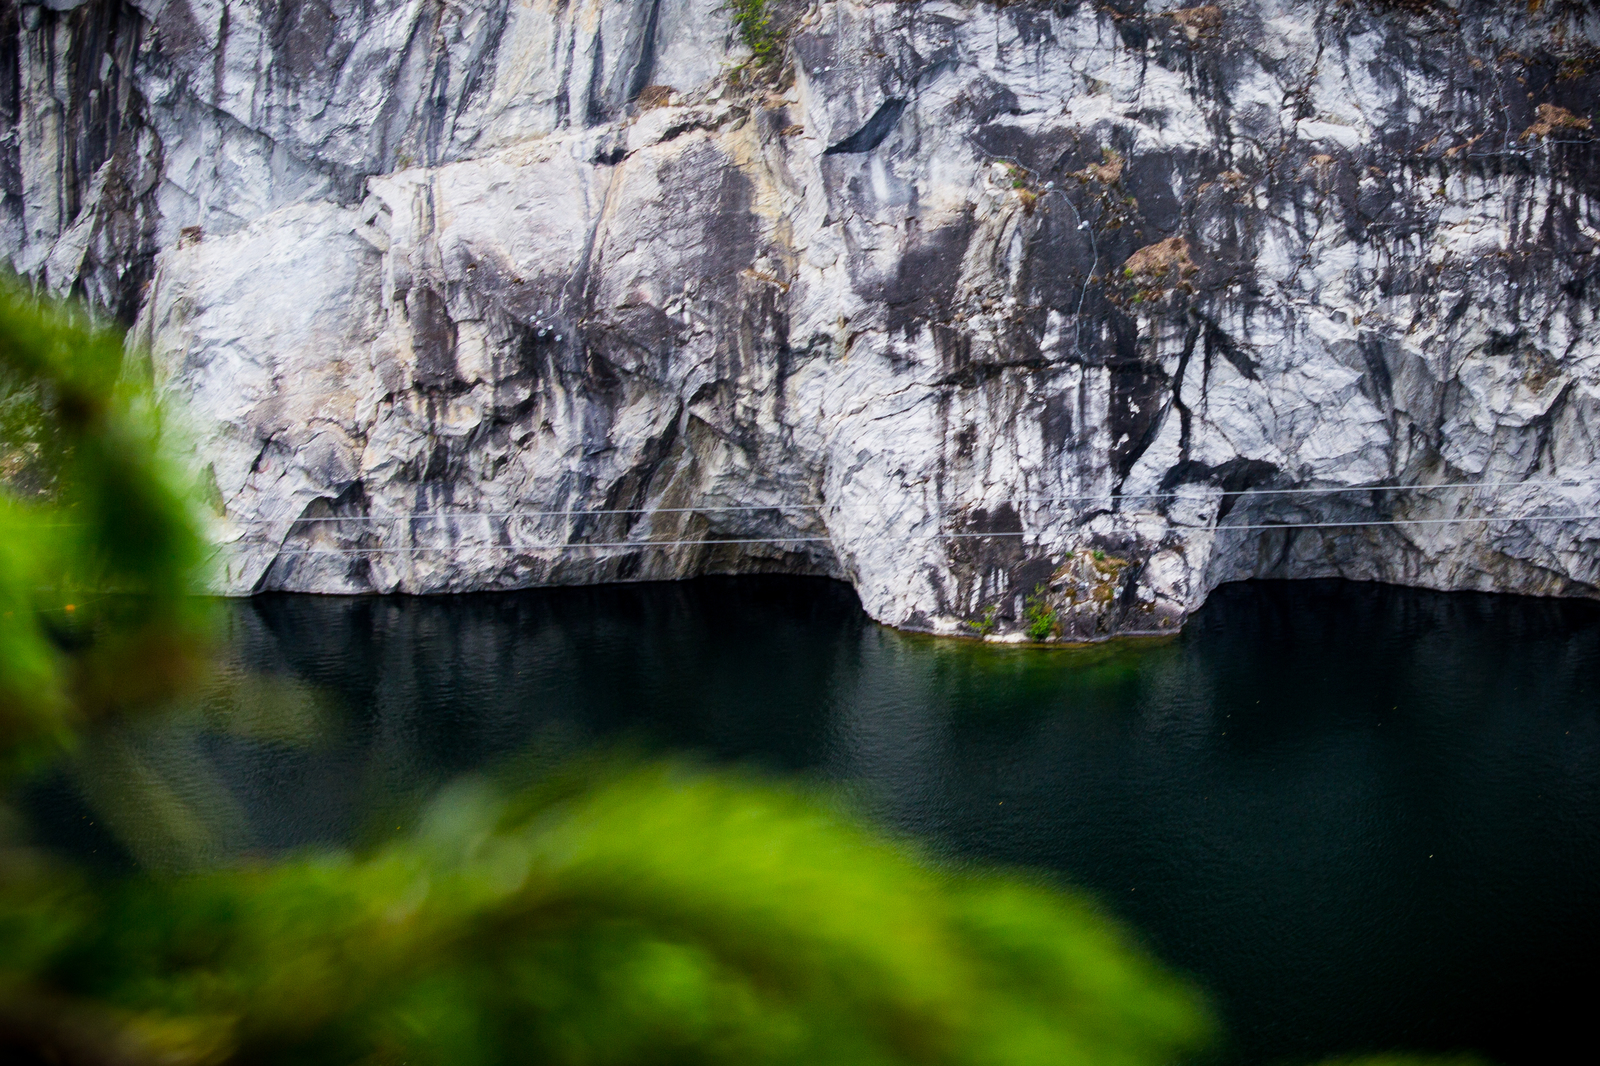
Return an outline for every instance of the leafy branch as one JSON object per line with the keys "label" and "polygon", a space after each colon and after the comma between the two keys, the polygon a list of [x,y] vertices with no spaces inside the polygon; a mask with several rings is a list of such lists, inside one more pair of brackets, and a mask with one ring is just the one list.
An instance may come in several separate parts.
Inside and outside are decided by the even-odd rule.
{"label": "leafy branch", "polygon": [[729,0],[728,7],[744,41],[753,53],[752,63],[758,67],[768,67],[780,57],[783,45],[783,34],[773,26],[773,17],[766,0]]}

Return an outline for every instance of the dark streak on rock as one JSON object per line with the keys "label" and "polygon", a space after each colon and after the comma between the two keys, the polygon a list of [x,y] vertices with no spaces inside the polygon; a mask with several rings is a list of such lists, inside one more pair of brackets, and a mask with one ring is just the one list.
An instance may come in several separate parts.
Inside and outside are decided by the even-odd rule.
{"label": "dark streak on rock", "polygon": [[900,98],[892,98],[884,101],[862,127],[845,139],[830,146],[825,151],[823,155],[854,154],[870,152],[881,144],[896,127],[907,102]]}

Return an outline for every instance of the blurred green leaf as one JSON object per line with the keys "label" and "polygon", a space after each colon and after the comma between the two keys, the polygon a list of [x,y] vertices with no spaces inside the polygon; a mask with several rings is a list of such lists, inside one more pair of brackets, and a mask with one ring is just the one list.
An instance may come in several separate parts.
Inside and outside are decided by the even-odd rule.
{"label": "blurred green leaf", "polygon": [[84,723],[145,705],[182,689],[202,659],[205,606],[192,595],[203,556],[202,534],[181,472],[159,447],[163,426],[146,381],[125,372],[121,339],[65,306],[39,301],[11,285],[0,285],[0,467],[8,475],[0,495],[0,752],[12,758],[61,745]]}
{"label": "blurred green leaf", "polygon": [[681,767],[599,762],[534,803],[477,781],[458,785],[435,801],[417,832],[364,858],[329,856],[261,868],[128,884],[111,902],[112,910],[48,967],[55,987],[147,1017],[232,1018],[236,1055],[254,1062],[564,1062],[1159,1063],[1201,1042],[1210,1030],[1194,995],[1135,952],[1102,916],[1043,886],[1016,877],[941,870],[906,845],[884,841],[801,791]]}

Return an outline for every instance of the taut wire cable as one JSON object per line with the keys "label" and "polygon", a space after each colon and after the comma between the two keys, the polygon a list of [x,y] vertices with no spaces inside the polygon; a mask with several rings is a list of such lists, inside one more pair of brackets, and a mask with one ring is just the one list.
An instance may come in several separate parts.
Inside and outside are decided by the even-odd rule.
{"label": "taut wire cable", "polygon": [[[834,538],[823,536],[773,536],[775,537],[550,544],[469,544],[434,546],[408,546],[332,549],[296,549],[276,550],[267,545],[249,547],[245,549],[269,552],[278,557],[480,551],[542,552],[580,550],[642,550],[714,545],[835,543]],[[1240,525],[1180,526],[1176,528],[1209,533],[1462,524],[1472,523],[1576,521],[1600,520],[1600,513],[1576,515],[1473,516],[1456,518],[1288,522]],[[1039,530],[924,534],[900,538],[904,542],[930,542],[944,540],[1043,537]]]}
{"label": "taut wire cable", "polygon": [[[824,510],[829,505],[818,503],[776,503],[761,505],[710,505],[658,508],[645,507],[580,510],[421,512],[399,512],[381,515],[319,516],[289,519],[293,524],[314,523],[400,521],[434,518],[457,519],[497,519],[553,517],[578,518],[609,515],[754,512],[797,510]],[[1268,489],[1244,489],[1205,494],[1206,498],[1228,498],[1245,496],[1328,495],[1368,492],[1430,492],[1478,489],[1498,490],[1503,488],[1596,487],[1600,481],[1572,479],[1394,485],[1373,485]],[[1166,490],[1146,493],[1117,493],[1105,492],[1055,496],[1010,498],[996,501],[972,501],[972,505],[991,508],[1007,504],[1045,504],[1103,500],[1114,501],[1194,498],[1194,494]]]}

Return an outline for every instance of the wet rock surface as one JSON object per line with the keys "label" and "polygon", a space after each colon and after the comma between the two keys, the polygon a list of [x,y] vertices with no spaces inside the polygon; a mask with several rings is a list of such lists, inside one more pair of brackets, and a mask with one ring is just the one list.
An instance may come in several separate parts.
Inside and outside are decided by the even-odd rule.
{"label": "wet rock surface", "polygon": [[183,401],[216,515],[221,589],[441,592],[764,570],[848,578],[874,618],[908,628],[1015,638],[1046,612],[1061,639],[1173,630],[1217,584],[1239,578],[1341,576],[1435,587],[1596,596],[1600,477],[1592,428],[1600,414],[1599,12],[1584,4],[1238,2],[1214,4],[775,3],[783,59],[758,67],[718,0],[481,3],[0,0],[0,248],[20,274],[132,322],[164,390]]}

